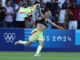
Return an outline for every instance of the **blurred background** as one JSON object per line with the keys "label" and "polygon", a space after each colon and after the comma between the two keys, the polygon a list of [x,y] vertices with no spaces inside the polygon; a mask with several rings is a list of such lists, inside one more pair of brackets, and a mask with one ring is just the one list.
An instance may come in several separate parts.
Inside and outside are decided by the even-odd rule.
{"label": "blurred background", "polygon": [[[35,28],[36,26],[36,21],[38,20],[39,16],[38,8],[36,7],[35,11],[33,12],[32,16],[27,17],[29,18],[24,18],[20,16],[19,17],[19,12],[20,8],[25,8],[35,5],[36,3],[40,3],[41,9],[41,11],[44,11],[45,8],[49,8],[51,12],[49,19],[53,22],[54,22],[59,25],[64,27],[66,29],[80,29],[80,0],[0,0],[0,28]],[[54,27],[49,24],[48,27],[50,29],[58,29]]]}

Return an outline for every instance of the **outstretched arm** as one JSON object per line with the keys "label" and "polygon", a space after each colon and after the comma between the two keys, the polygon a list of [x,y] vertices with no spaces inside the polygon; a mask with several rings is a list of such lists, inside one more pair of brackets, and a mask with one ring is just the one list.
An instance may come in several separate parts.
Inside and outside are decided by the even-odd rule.
{"label": "outstretched arm", "polygon": [[44,18],[44,16],[40,9],[40,4],[38,4],[39,16],[43,18]]}
{"label": "outstretched arm", "polygon": [[49,20],[48,21],[49,23],[55,27],[59,29],[62,29],[63,31],[64,28],[60,26]]}

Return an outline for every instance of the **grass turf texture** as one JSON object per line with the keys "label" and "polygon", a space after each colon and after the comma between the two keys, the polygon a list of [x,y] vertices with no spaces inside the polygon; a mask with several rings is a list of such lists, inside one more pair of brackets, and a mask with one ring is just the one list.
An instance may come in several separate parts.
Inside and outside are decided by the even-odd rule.
{"label": "grass turf texture", "polygon": [[80,60],[80,52],[41,52],[41,57],[34,57],[35,52],[0,52],[0,60]]}

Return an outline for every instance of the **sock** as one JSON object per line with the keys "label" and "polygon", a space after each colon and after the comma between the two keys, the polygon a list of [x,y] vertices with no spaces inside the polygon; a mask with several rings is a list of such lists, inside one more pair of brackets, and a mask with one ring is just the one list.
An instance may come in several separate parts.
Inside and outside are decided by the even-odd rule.
{"label": "sock", "polygon": [[39,45],[37,49],[36,54],[40,54],[41,50],[42,50],[43,46]]}
{"label": "sock", "polygon": [[27,41],[21,41],[18,43],[25,45],[29,42]]}

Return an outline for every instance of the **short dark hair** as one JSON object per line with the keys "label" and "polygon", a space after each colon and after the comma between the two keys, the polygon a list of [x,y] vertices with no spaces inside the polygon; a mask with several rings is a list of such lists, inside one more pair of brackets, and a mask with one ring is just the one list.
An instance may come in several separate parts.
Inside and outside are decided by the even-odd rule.
{"label": "short dark hair", "polygon": [[47,9],[43,9],[45,10],[41,12],[44,14],[46,13],[44,12],[47,12],[51,10],[49,8],[45,8]]}

